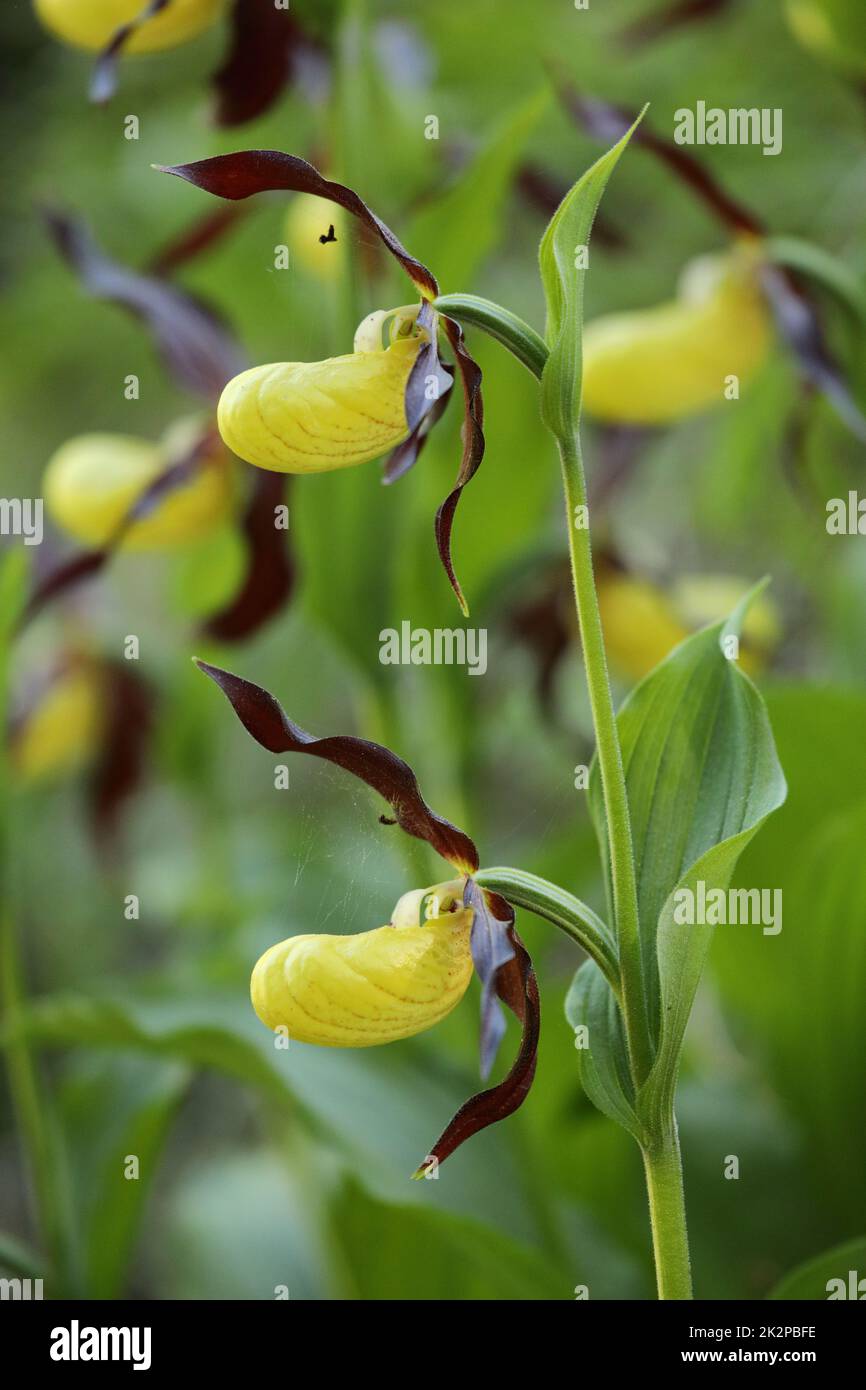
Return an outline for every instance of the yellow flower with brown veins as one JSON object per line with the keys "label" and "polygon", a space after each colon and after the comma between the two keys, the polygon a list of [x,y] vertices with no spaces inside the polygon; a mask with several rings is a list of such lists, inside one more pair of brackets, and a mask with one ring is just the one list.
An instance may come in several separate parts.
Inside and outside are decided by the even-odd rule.
{"label": "yellow flower with brown veins", "polygon": [[[418,310],[410,306],[390,311],[373,311],[357,329],[353,353],[321,361],[270,364],[246,370],[227,383],[218,405],[218,425],[224,441],[240,458],[259,467],[286,473],[316,473],[357,465],[381,456],[406,440],[411,430],[406,413],[406,392],[410,376],[423,347],[430,344],[430,332],[417,327]],[[390,342],[384,345],[381,330],[390,321]]]}
{"label": "yellow flower with brown veins", "polygon": [[[244,460],[264,469],[293,473],[313,473],[354,466],[388,454],[383,480],[391,483],[413,466],[432,427],[447,404],[456,369],[460,377],[464,401],[463,451],[456,483],[436,513],[435,536],[442,564],[464,612],[469,612],[451,560],[451,530],[462,490],[478,469],[484,453],[481,371],[467,350],[459,323],[434,308],[440,289],[432,272],[405,249],[396,236],[352,189],[325,177],[304,159],[273,150],[248,150],[176,166],[156,166],[218,197],[235,201],[268,191],[289,191],[310,196],[320,213],[324,201],[357,219],[379,239],[408,275],[420,297],[419,304],[400,309],[375,311],[359,326],[352,353],[315,363],[278,363],[255,367],[234,377],[224,389],[219,406],[219,426],[225,442]],[[440,357],[440,332],[449,344],[453,364]]]}
{"label": "yellow flower with brown veins", "polygon": [[410,1037],[435,1025],[461,1001],[474,972],[469,940],[474,912],[463,903],[464,883],[456,880],[430,888],[411,891],[399,900],[387,925],[354,935],[319,934],[294,936],[270,948],[258,962],[252,974],[251,997],[257,1016],[270,1028],[284,1027],[293,1040],[326,1046],[365,1047]]}
{"label": "yellow flower with brown veins", "polygon": [[460,875],[433,887],[413,890],[399,899],[387,924],[355,935],[304,934],[288,938],[267,950],[252,970],[252,1003],[263,1024],[300,1042],[331,1047],[366,1047],[394,1042],[432,1028],[461,1002],[475,969],[482,983],[480,1048],[482,1077],[487,1077],[506,1028],[498,1001],[504,1001],[521,1023],[522,1037],[517,1059],[503,1080],[465,1102],[426,1157],[441,1162],[471,1135],[514,1112],[523,1102],[534,1078],[540,1023],[538,991],[530,958],[516,931],[514,909],[505,898],[478,883],[479,855],[469,835],[435,813],[424,800],[412,769],[386,747],[351,735],[317,738],[293,723],[277,700],[265,690],[225,670],[198,661],[199,668],[220,687],[250,735],[271,753],[302,752],[340,766],[377,791],[390,805],[394,816],[379,819],[429,843]]}

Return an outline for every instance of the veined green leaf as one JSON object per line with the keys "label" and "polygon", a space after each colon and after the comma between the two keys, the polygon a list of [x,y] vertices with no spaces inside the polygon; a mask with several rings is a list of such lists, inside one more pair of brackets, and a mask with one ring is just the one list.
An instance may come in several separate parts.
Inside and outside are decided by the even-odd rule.
{"label": "veined green leaf", "polygon": [[582,333],[585,260],[591,229],[600,200],[609,178],[634,130],[633,127],[579,179],[563,200],[550,222],[541,241],[539,256],[540,270],[547,306],[546,338],[550,353],[542,375],[541,409],[543,421],[558,438],[572,435],[579,420],[582,379]]}
{"label": "veined green leaf", "polygon": [[[685,1028],[713,931],[712,925],[680,925],[674,917],[680,891],[726,889],[738,857],[768,815],[782,803],[787,792],[763,699],[734,661],[726,653],[752,597],[750,593],[727,622],[719,622],[687,639],[636,687],[619,712],[618,722],[631,815],[638,891],[643,969],[651,1031],[657,1050],[655,1065],[642,1095],[646,1106],[666,1106],[672,1097]],[[590,780],[590,805],[605,860],[608,854],[599,767],[594,763]]]}
{"label": "veined green leaf", "polygon": [[801,1265],[784,1277],[767,1296],[773,1300],[793,1300],[826,1301],[833,1295],[837,1298],[861,1299],[860,1279],[866,1277],[866,1238],[858,1238],[827,1251]]}
{"label": "veined green leaf", "polygon": [[[564,1271],[543,1258],[539,1253],[478,1222],[439,1210],[435,1212],[414,1206],[385,1203],[370,1197],[356,1180],[345,1183],[331,1215],[357,1282],[357,1297],[365,1301],[393,1299],[468,1300],[479,1298],[527,1301],[565,1299],[572,1295]],[[423,1266],[408,1289],[404,1272],[418,1248],[424,1249]],[[366,1257],[373,1244],[377,1251],[376,1261]]]}
{"label": "veined green leaf", "polygon": [[635,1109],[635,1100],[621,1015],[610,986],[593,960],[588,960],[577,971],[566,999],[565,1010],[567,1020],[574,1030],[585,1027],[588,1047],[577,1049],[581,1082],[588,1097],[602,1112],[618,1122],[636,1138],[640,1138],[640,1124]]}

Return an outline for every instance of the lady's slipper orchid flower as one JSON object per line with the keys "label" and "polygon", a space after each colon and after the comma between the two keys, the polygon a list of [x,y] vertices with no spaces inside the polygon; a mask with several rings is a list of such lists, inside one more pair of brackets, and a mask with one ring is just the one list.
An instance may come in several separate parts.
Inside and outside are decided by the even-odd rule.
{"label": "lady's slipper orchid flower", "polygon": [[[382,311],[376,311],[358,327],[354,353],[314,363],[283,363],[251,368],[230,381],[222,393],[218,409],[218,425],[224,441],[240,458],[261,468],[290,473],[315,473],[353,466],[377,458],[404,442],[410,433],[405,400],[410,375],[430,335],[422,330],[409,336],[395,336],[387,348],[381,342]],[[394,310],[395,322],[401,322],[402,310]]]}
{"label": "lady's slipper orchid flower", "polygon": [[431,888],[414,890],[401,897],[386,925],[352,936],[318,934],[296,936],[269,948],[254,968],[250,990],[256,1013],[269,1028],[282,1028],[296,1040],[324,1046],[371,1046],[403,1039],[433,1026],[454,1009],[466,992],[474,966],[482,982],[481,1075],[488,1075],[505,1028],[497,1000],[503,1000],[521,1022],[523,1035],[517,1059],[503,1081],[465,1102],[427,1156],[441,1162],[471,1135],[512,1113],[522,1104],[534,1078],[541,1013],[532,963],[514,927],[514,911],[502,896],[480,887],[474,878],[479,866],[477,850],[467,834],[434,813],[421,796],[417,781],[407,764],[381,745],[350,736],[316,738],[293,723],[270,693],[226,671],[198,661],[199,668],[219,685],[249,734],[270,752],[304,752],[336,764],[373,787],[391,806],[394,819],[380,818],[429,843],[461,876]]}
{"label": "lady's slipper orchid flower", "polygon": [[702,257],[685,268],[678,299],[653,308],[604,316],[586,324],[583,342],[583,405],[588,415],[600,420],[640,425],[665,423],[692,415],[723,401],[727,378],[736,377],[741,388],[752,380],[767,358],[773,338],[772,317],[759,280],[760,261],[754,248],[743,246],[726,255]]}
{"label": "lady's slipper orchid flower", "polygon": [[274,150],[250,150],[163,169],[218,197],[237,201],[265,191],[294,191],[327,201],[355,217],[375,234],[411,279],[422,301],[415,314],[415,334],[398,338],[386,349],[380,345],[322,363],[271,365],[240,374],[223,393],[219,421],[225,439],[247,460],[277,471],[309,472],[354,465],[393,450],[384,473],[389,483],[413,466],[429,430],[445,408],[454,372],[439,356],[438,328],[441,324],[460,375],[464,398],[463,453],[455,486],[437,512],[435,528],[438,549],[445,571],[464,612],[468,610],[451,562],[451,530],[460,494],[480,466],[484,448],[480,369],[466,350],[460,325],[432,308],[440,289],[431,271],[404,248],[395,235],[352,189],[326,178],[305,160]]}
{"label": "lady's slipper orchid flower", "polygon": [[104,104],[116,91],[118,60],[123,56],[153,53],[187,43],[214,25],[224,12],[230,12],[228,50],[212,80],[216,95],[214,119],[218,125],[235,125],[252,119],[267,110],[294,76],[302,58],[320,55],[321,43],[309,37],[287,4],[268,0],[34,0],[35,10],[44,27],[64,43],[98,54],[90,85],[91,100]]}
{"label": "lady's slipper orchid flower", "polygon": [[148,53],[180,45],[195,37],[214,24],[223,8],[224,0],[175,0],[150,7],[153,13],[145,19],[143,12],[147,7],[143,0],[35,0],[36,13],[45,28],[66,43],[82,49],[97,52],[103,49],[121,27],[138,21],[126,44],[128,53]]}
{"label": "lady's slipper orchid flower", "polygon": [[73,438],[60,447],[47,466],[43,482],[44,497],[50,515],[62,529],[85,544],[98,547],[113,545],[128,551],[180,546],[210,532],[228,516],[232,501],[231,460],[212,430],[204,429],[197,419],[178,421],[159,446],[126,435],[92,434]]}
{"label": "lady's slipper orchid flower", "polygon": [[30,785],[76,772],[91,761],[100,743],[106,715],[106,693],[103,675],[97,663],[77,660],[62,665],[37,689],[26,710],[13,722],[10,746],[10,763],[22,784]]}
{"label": "lady's slipper orchid flower", "polygon": [[[822,393],[853,435],[866,441],[866,419],[826,339],[818,306],[800,272],[806,271],[802,255],[783,238],[772,237],[762,217],[729,195],[695,156],[643,120],[635,127],[636,113],[581,94],[560,73],[555,80],[564,108],[583,129],[606,144],[632,131],[634,145],[644,148],[680,179],[733,239],[733,249],[725,255],[700,258],[685,269],[677,301],[633,314],[613,314],[586,325],[583,340],[583,405],[597,419],[629,424],[661,425],[706,409],[724,397],[729,378],[736,377],[738,387],[758,373],[776,335],[794,356],[805,385]],[[847,0],[802,0],[802,9],[829,15],[854,14]],[[810,250],[811,275],[838,293],[841,283],[836,268],[821,273]],[[854,280],[844,294],[858,315],[862,313],[861,290]],[[864,12],[858,4],[858,27]],[[850,49],[857,48],[852,31]]]}
{"label": "lady's slipper orchid flower", "polygon": [[[121,544],[135,548],[180,544],[215,525],[234,502],[233,465],[222,445],[214,422],[193,427],[181,422],[159,447],[120,436],[92,435],[67,443],[51,463],[49,508],[63,528],[98,548],[75,556],[41,579],[27,606],[25,621],[29,621],[49,602],[78,582],[97,573]],[[47,227],[58,250],[89,294],[123,307],[145,324],[177,385],[203,397],[214,407],[225,384],[243,367],[244,359],[232,333],[207,304],[169,282],[167,275],[211,245],[238,217],[214,217],[198,220],[152,260],[151,274],[131,268],[108,257],[79,220],[54,210],[46,215]],[[276,474],[258,473],[250,487],[240,524],[247,553],[247,570],[235,595],[206,624],[206,632],[220,640],[236,641],[249,636],[279,611],[293,590],[294,570],[283,533],[273,525],[278,508],[285,506],[285,479]]]}
{"label": "lady's slipper orchid flower", "polygon": [[257,1016],[270,1028],[284,1027],[291,1039],[324,1046],[367,1047],[412,1036],[437,1024],[461,1001],[474,971],[469,940],[474,912],[463,904],[464,882],[456,881],[425,890],[412,891],[399,900],[387,925],[350,936],[324,934],[294,936],[270,948],[258,962],[252,974],[251,997]]}
{"label": "lady's slipper orchid flower", "polygon": [[103,846],[117,828],[121,807],[138,786],[145,768],[145,750],[152,726],[153,698],[151,689],[132,669],[133,663],[112,660],[91,651],[75,650],[64,655],[50,670],[27,683],[16,703],[9,731],[9,763],[22,787],[40,786],[79,773],[87,772],[87,801],[91,825],[98,845]]}

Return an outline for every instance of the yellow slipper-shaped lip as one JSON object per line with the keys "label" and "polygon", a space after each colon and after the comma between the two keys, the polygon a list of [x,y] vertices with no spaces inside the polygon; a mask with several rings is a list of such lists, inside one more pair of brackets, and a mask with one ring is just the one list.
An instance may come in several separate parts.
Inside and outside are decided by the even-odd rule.
{"label": "yellow slipper-shaped lip", "polygon": [[467,989],[473,969],[469,942],[473,911],[462,906],[462,883],[407,893],[396,906],[391,924],[355,935],[299,935],[271,947],[256,964],[251,981],[251,998],[258,1017],[271,1029],[284,1028],[292,1040],[326,1046],[363,1048],[412,1036],[433,1026],[455,1008]]}
{"label": "yellow slipper-shaped lip", "polygon": [[384,350],[358,352],[313,363],[277,363],[252,368],[233,378],[223,390],[218,409],[218,426],[225,444],[243,460],[261,468],[290,473],[315,473],[353,466],[378,458],[403,441],[409,432],[405,409],[406,384],[422,343],[419,338],[400,339]]}

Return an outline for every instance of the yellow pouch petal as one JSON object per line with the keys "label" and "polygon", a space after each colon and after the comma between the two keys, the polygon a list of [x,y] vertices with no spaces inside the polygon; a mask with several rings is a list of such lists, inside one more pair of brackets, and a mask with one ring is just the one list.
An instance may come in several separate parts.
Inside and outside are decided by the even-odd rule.
{"label": "yellow pouch petal", "polygon": [[280,472],[313,473],[353,466],[382,456],[409,435],[404,402],[407,381],[422,343],[418,337],[399,339],[385,350],[355,353],[318,362],[270,364],[247,370],[230,381],[223,391],[218,408],[218,425],[224,442],[239,457],[256,466]]}
{"label": "yellow pouch petal", "polygon": [[[137,18],[145,7],[145,0],[35,0],[35,10],[44,27],[66,43],[90,51],[98,51],[105,47],[120,26]],[[129,53],[145,53],[173,47],[193,38],[213,24],[221,12],[224,0],[172,0],[164,11],[147,20],[131,37],[124,50]]]}
{"label": "yellow pouch petal", "polygon": [[751,256],[735,254],[728,257],[703,258],[687,271],[685,294],[678,300],[645,310],[604,316],[586,325],[583,344],[583,408],[596,419],[637,424],[659,424],[681,419],[723,402],[727,376],[737,375],[741,388],[752,379],[765,360],[772,341],[772,319],[756,280]]}
{"label": "yellow pouch petal", "polygon": [[[167,466],[193,446],[201,427],[198,421],[183,420],[173,427],[161,446],[120,434],[93,434],[76,437],[62,445],[49,462],[43,481],[43,496],[50,515],[59,526],[84,544],[100,547],[110,543],[133,504]],[[202,463],[191,480],[167,491],[149,514],[130,528],[120,544],[123,550],[142,550],[180,545],[206,534],[226,517],[231,507],[232,491],[230,461],[217,440],[213,456]]]}
{"label": "yellow pouch petal", "polygon": [[[470,944],[472,910],[461,907],[462,887],[455,898],[438,899],[427,918],[423,903],[439,890],[422,890],[401,899],[394,912],[395,922],[357,935],[298,935],[275,945],[260,958],[251,976],[251,998],[258,1017],[271,1030],[282,1026],[297,1041],[327,1046],[360,1047],[382,1044],[421,1033],[445,1017],[463,997],[473,972]],[[455,911],[444,910],[452,901],[458,904]]]}

